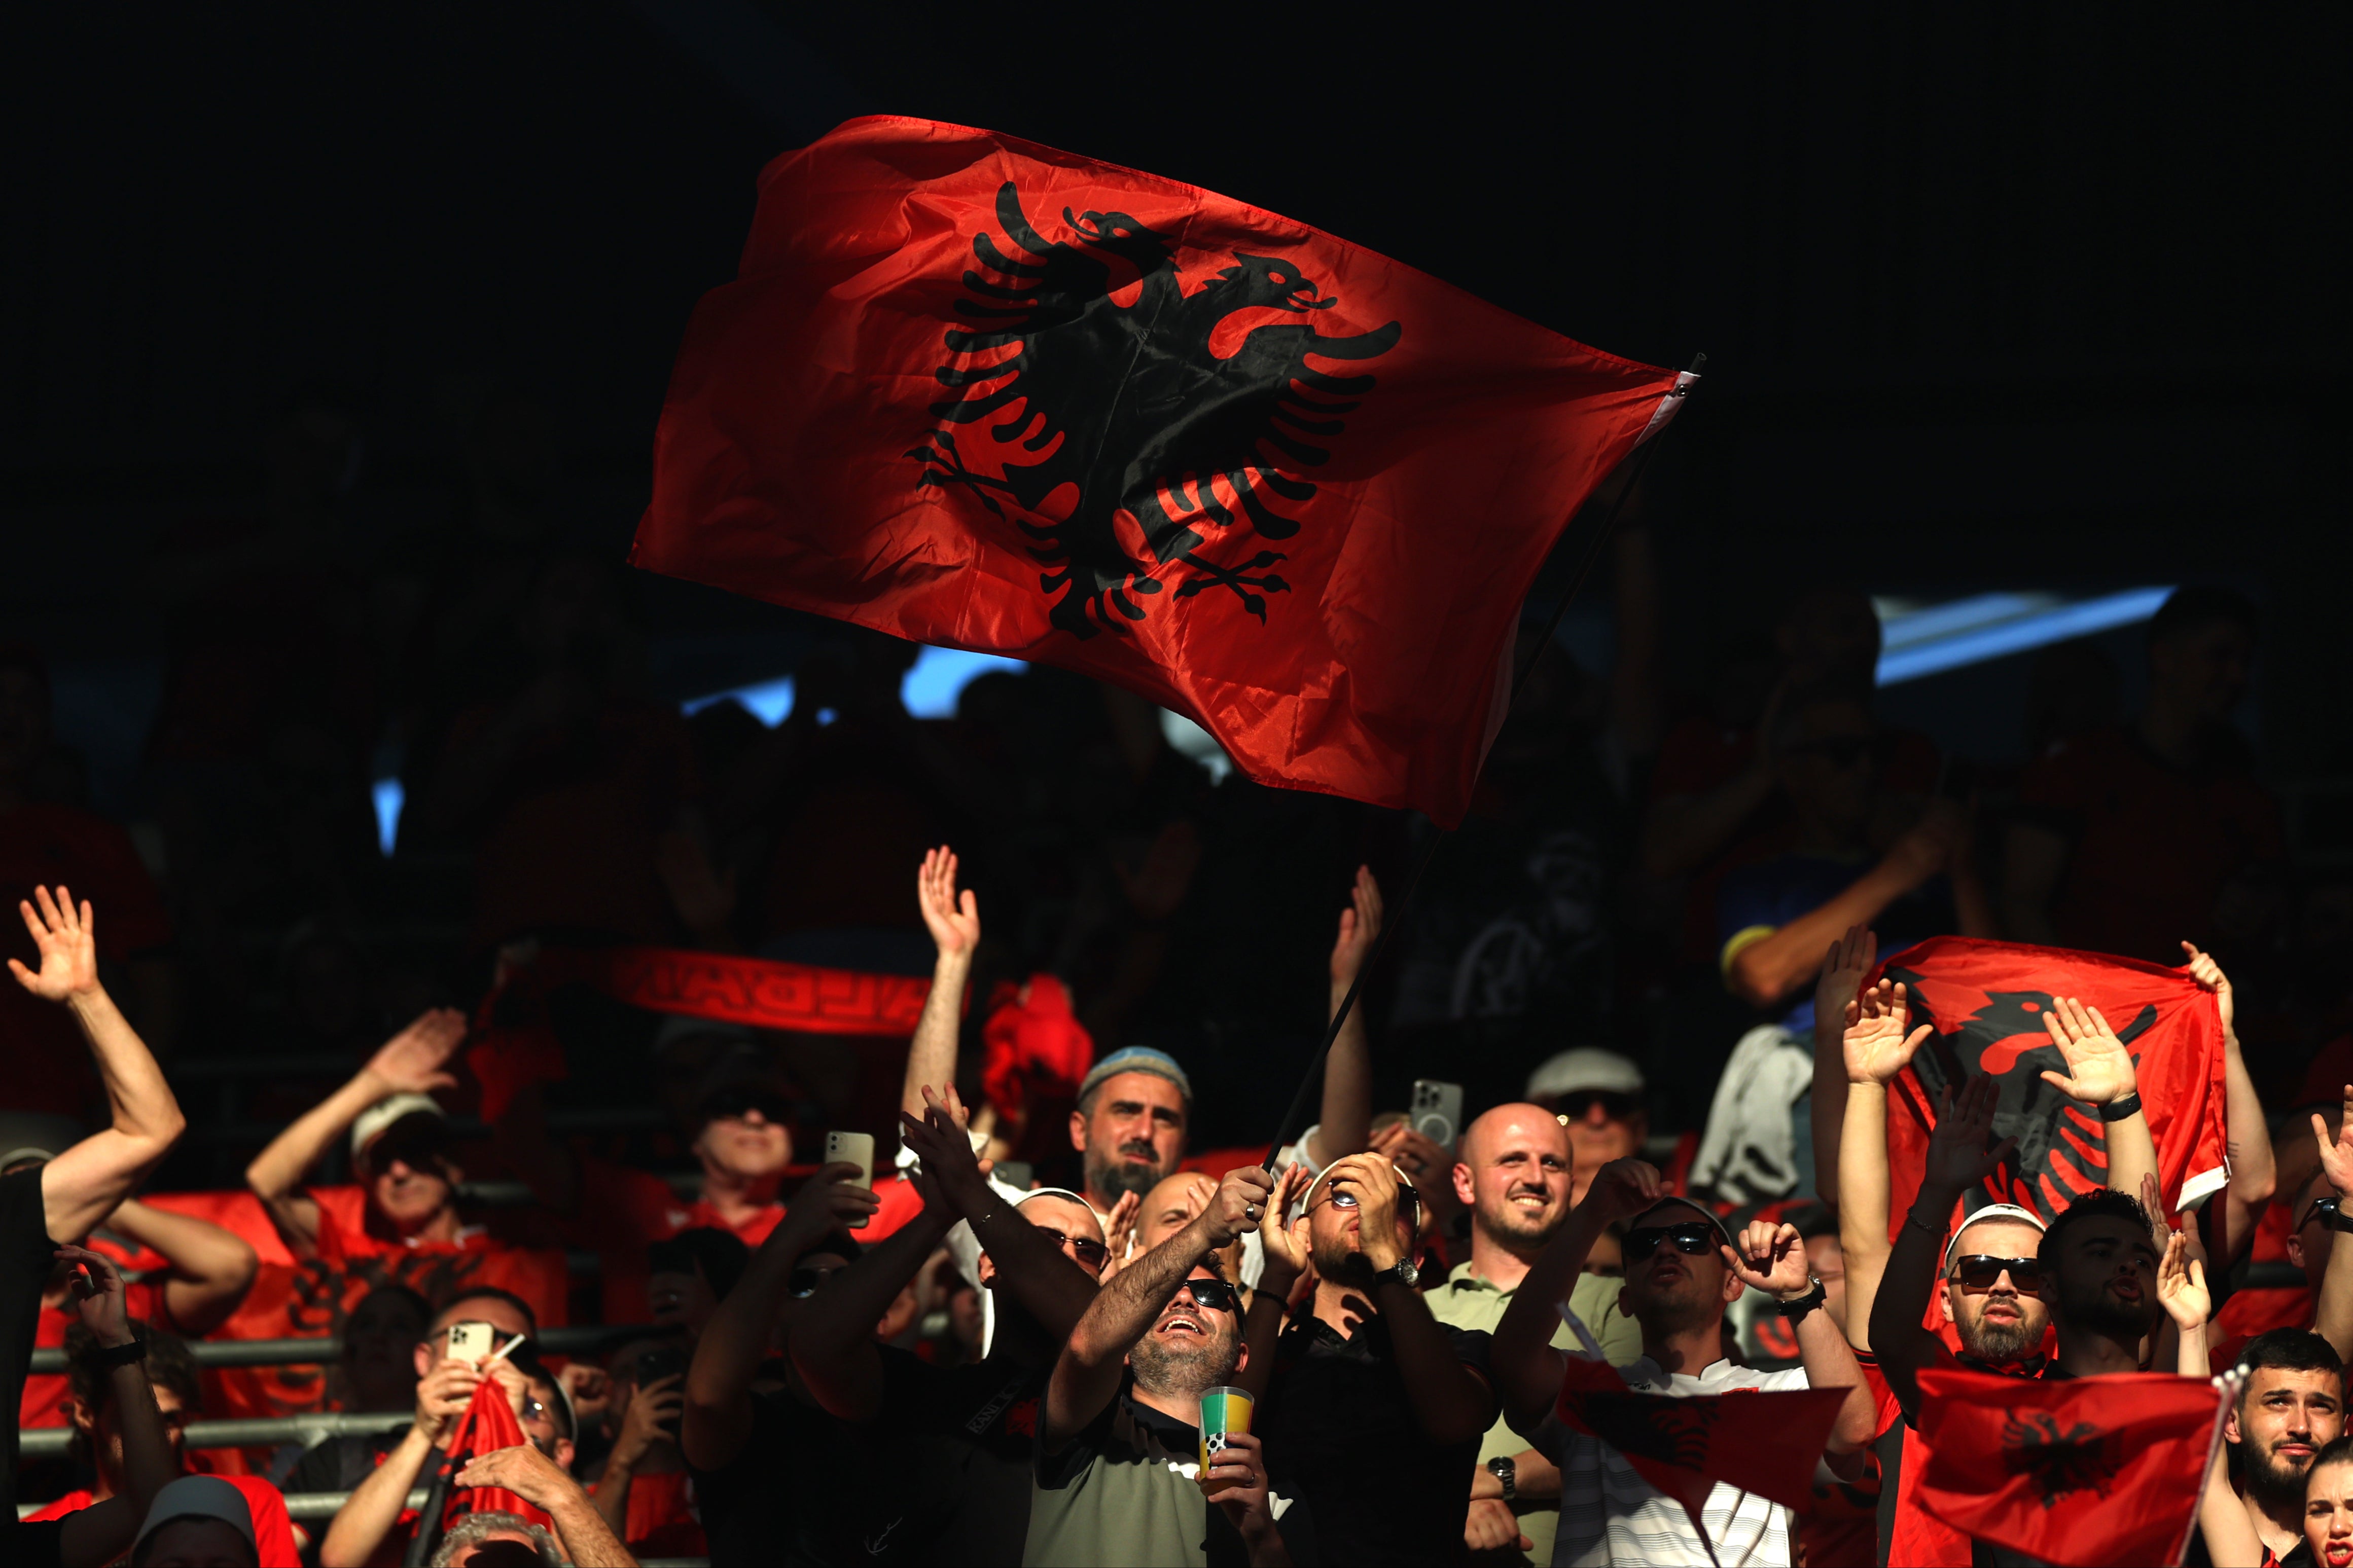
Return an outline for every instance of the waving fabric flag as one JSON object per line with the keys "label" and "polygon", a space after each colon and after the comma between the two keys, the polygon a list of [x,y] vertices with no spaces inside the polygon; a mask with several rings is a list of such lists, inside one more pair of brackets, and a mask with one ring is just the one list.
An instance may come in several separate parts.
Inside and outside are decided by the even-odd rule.
{"label": "waving fabric flag", "polygon": [[2222,1185],[2228,1175],[2224,1153],[2224,1049],[2216,1001],[2183,970],[2107,955],[1957,937],[1939,936],[1887,957],[1880,973],[1905,984],[1916,1023],[1936,1029],[1891,1088],[1888,1137],[1892,1184],[1891,1235],[1904,1224],[1918,1189],[1939,1090],[1982,1073],[2001,1079],[1994,1136],[2019,1139],[2015,1159],[1989,1179],[1978,1201],[2015,1203],[2051,1219],[2081,1194],[2105,1186],[2107,1172],[2105,1125],[2095,1113],[2040,1079],[2041,1070],[2067,1070],[2042,1020],[2054,995],[2076,997],[2100,1011],[2134,1058],[2144,1110],[2158,1150],[2158,1173],[2166,1204],[2176,1210]]}
{"label": "waving fabric flag", "polygon": [[1646,433],[1664,424],[1689,378],[1599,353],[1505,313],[1419,272],[1295,222],[1206,191],[983,131],[902,117],[856,119],[768,167],[737,280],[705,296],[689,326],[657,437],[654,491],[632,552],[636,564],[927,642],[1054,663],[1115,682],[1202,723],[1251,778],[1460,818],[1509,696],[1504,667],[1523,596],[1573,511]]}
{"label": "waving fabric flag", "polygon": [[1921,1370],[1920,1435],[1930,1451],[1919,1500],[1931,1514],[1967,1534],[2066,1568],[2179,1562],[2196,1510],[2227,1394],[2208,1381],[2150,1373],[2123,1373],[2059,1381],[2029,1381],[1947,1366]]}

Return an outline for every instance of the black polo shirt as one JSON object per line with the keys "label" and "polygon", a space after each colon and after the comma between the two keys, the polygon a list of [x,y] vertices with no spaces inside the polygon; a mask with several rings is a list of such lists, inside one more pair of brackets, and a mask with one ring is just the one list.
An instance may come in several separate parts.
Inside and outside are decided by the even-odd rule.
{"label": "black polo shirt", "polygon": [[1039,1405],[1053,1363],[1037,1363],[1004,1351],[975,1364],[944,1369],[892,1346],[881,1348],[885,1389],[872,1429],[906,1461],[908,1494],[921,1505],[907,1525],[912,1549],[976,1568],[1019,1568],[1029,1516]]}
{"label": "black polo shirt", "polygon": [[[1297,1310],[1277,1343],[1275,1368],[1254,1425],[1262,1436],[1273,1490],[1310,1509],[1324,1563],[1422,1563],[1466,1560],[1463,1533],[1471,1484],[1486,1424],[1458,1443],[1438,1444],[1422,1434],[1397,1365],[1388,1327],[1377,1314],[1366,1320],[1346,1338],[1314,1315],[1312,1299]],[[1460,1361],[1487,1380],[1488,1333],[1440,1325]]]}

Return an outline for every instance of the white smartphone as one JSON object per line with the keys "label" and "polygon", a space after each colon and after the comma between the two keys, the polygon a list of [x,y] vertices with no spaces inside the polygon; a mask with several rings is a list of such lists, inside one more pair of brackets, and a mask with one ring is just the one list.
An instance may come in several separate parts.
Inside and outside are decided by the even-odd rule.
{"label": "white smartphone", "polygon": [[[858,1165],[861,1171],[856,1184],[871,1190],[874,1140],[871,1134],[860,1132],[831,1131],[827,1134],[823,1157],[823,1163],[847,1163]],[[862,1216],[849,1225],[850,1229],[866,1229],[871,1220]]]}
{"label": "white smartphone", "polygon": [[1453,1152],[1461,1129],[1464,1095],[1462,1085],[1435,1080],[1416,1080],[1412,1086],[1409,1123],[1415,1131]]}
{"label": "white smartphone", "polygon": [[496,1349],[496,1331],[491,1323],[480,1321],[468,1321],[452,1324],[448,1331],[446,1355],[449,1358],[474,1363],[492,1354]]}

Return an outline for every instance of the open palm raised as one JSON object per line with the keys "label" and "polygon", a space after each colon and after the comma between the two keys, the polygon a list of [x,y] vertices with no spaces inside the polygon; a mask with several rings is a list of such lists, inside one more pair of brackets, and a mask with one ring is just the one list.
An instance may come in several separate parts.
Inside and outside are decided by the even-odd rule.
{"label": "open palm raised", "polygon": [[93,990],[98,984],[93,914],[87,900],[77,907],[67,887],[58,885],[54,900],[47,888],[35,887],[35,902],[19,901],[20,913],[38,950],[41,964],[37,973],[13,957],[8,961],[11,972],[26,990],[50,1002],[64,1002],[76,994]]}
{"label": "open palm raised", "polygon": [[2132,1058],[2098,1010],[2071,997],[2055,997],[2043,1016],[2047,1031],[2067,1064],[2068,1072],[2042,1071],[2041,1078],[2073,1100],[2095,1105],[2109,1105],[2137,1092],[2137,1073]]}

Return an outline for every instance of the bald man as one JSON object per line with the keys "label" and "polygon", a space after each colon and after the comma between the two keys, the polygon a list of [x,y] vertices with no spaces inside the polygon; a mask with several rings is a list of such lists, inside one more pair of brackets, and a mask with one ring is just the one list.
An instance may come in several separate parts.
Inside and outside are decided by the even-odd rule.
{"label": "bald man", "polygon": [[[1532,1263],[1570,1216],[1573,1157],[1569,1134],[1555,1113],[1538,1105],[1514,1102],[1492,1109],[1473,1121],[1463,1134],[1452,1176],[1456,1195],[1472,1212],[1472,1257],[1427,1298],[1434,1317],[1456,1328],[1493,1331]],[[1554,1463],[1498,1420],[1482,1443],[1466,1518],[1465,1540],[1472,1549],[1501,1548],[1525,1553],[1535,1563],[1549,1563],[1558,1516],[1559,1474]],[[1641,1356],[1641,1327],[1616,1309],[1622,1279],[1588,1272],[1580,1274],[1569,1304],[1615,1364],[1630,1363]],[[1564,1322],[1553,1342],[1565,1349],[1577,1349],[1577,1340]]]}
{"label": "bald man", "polygon": [[[1127,1257],[1138,1258],[1185,1228],[1206,1209],[1219,1184],[1216,1179],[1200,1172],[1181,1172],[1158,1182],[1140,1201]],[[1216,1253],[1222,1274],[1230,1281],[1240,1281],[1245,1244],[1239,1238]]]}

